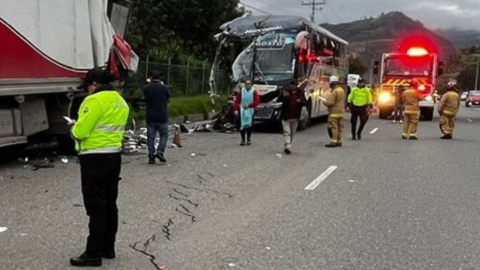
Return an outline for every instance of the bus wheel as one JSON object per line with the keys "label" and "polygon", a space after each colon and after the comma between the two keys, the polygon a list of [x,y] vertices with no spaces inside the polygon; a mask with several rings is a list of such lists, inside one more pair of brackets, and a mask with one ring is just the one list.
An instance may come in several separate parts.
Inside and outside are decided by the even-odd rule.
{"label": "bus wheel", "polygon": [[309,102],[307,106],[302,108],[301,116],[299,121],[298,130],[304,130],[310,125],[311,119],[311,103]]}

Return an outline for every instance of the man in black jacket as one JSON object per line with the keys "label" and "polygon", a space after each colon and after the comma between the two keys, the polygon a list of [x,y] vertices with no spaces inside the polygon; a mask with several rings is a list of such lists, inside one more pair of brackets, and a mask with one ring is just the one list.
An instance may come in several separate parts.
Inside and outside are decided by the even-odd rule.
{"label": "man in black jacket", "polygon": [[281,115],[283,129],[284,133],[285,141],[285,147],[284,151],[287,155],[291,154],[291,145],[298,126],[298,123],[301,115],[302,107],[307,105],[307,103],[303,89],[308,81],[306,80],[297,86],[296,82],[291,82],[289,85],[289,89],[283,90],[278,98],[278,102],[283,102],[282,106]]}
{"label": "man in black jacket", "polygon": [[[160,162],[167,162],[164,156],[168,138],[169,131],[168,128],[168,120],[167,107],[171,94],[169,88],[160,81],[160,73],[154,72],[152,75],[151,83],[144,87],[144,94],[147,105],[147,140],[149,155],[149,164],[155,164],[155,158],[158,158]],[[157,149],[155,153],[155,140],[157,132],[160,134],[160,141]]]}

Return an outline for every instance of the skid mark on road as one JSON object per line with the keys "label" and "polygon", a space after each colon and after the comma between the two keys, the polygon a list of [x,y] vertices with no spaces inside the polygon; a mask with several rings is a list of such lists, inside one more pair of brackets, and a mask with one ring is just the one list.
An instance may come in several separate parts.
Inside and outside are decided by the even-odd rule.
{"label": "skid mark on road", "polygon": [[305,189],[306,190],[315,190],[315,188],[319,185],[332,173],[339,167],[335,166],[330,166],[327,170],[320,175],[308,185]]}

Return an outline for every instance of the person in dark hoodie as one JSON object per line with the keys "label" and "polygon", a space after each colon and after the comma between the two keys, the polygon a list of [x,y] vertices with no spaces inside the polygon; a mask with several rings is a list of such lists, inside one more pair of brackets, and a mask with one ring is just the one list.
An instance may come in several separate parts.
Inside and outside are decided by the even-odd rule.
{"label": "person in dark hoodie", "polygon": [[305,96],[304,89],[309,80],[305,80],[299,85],[294,81],[291,82],[288,89],[281,91],[277,101],[283,103],[281,113],[282,125],[284,134],[285,142],[285,146],[284,151],[287,155],[291,154],[291,146],[298,127],[299,120],[301,116],[302,107],[308,105]]}
{"label": "person in dark hoodie", "polygon": [[[169,133],[168,126],[168,119],[167,108],[171,96],[170,89],[161,80],[161,76],[159,72],[153,72],[152,75],[151,83],[144,87],[144,94],[147,105],[147,139],[149,164],[155,164],[155,158],[158,158],[160,162],[166,163],[165,152]],[[156,150],[155,148],[155,139],[158,132],[161,140]]]}

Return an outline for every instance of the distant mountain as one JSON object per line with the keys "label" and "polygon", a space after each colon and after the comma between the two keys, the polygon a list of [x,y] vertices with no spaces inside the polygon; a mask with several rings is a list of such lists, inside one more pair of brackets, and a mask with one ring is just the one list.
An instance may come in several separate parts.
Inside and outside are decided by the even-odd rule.
{"label": "distant mountain", "polygon": [[370,67],[373,60],[380,60],[382,53],[393,51],[398,45],[399,38],[413,33],[423,35],[434,41],[439,47],[439,55],[440,59],[446,60],[455,54],[455,48],[450,41],[425,27],[421,22],[415,21],[400,12],[392,12],[387,14],[383,14],[377,18],[372,18],[346,23],[334,25],[330,24],[323,24],[322,26],[336,35],[350,42],[349,51],[351,56],[360,58],[362,62]]}
{"label": "distant mountain", "polygon": [[454,45],[457,50],[459,49],[468,48],[472,46],[480,46],[480,31],[470,30],[465,30],[449,29],[447,30],[434,30],[438,35],[448,40]]}

